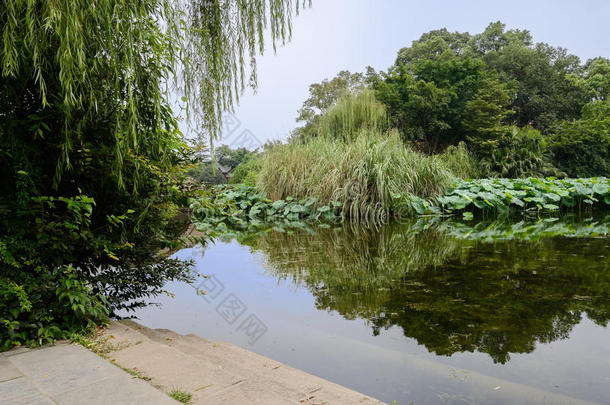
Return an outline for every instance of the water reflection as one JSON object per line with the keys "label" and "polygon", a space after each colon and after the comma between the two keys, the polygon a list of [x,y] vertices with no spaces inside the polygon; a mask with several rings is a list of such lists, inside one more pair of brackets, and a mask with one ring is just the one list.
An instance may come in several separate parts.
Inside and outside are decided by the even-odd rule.
{"label": "water reflection", "polygon": [[435,354],[450,356],[457,352],[485,352],[497,363],[509,362],[511,353],[531,353],[537,344],[566,338],[584,314],[599,325],[606,326],[610,317],[610,241],[608,237],[610,217],[584,220],[569,216],[559,220],[526,220],[519,222],[481,222],[474,224],[451,220],[420,220],[405,224],[388,226],[375,231],[345,227],[333,229],[303,230],[291,233],[270,232],[242,238],[240,242],[264,254],[267,270],[271,275],[306,288],[314,295],[317,308],[337,312],[347,319],[367,319],[373,334],[398,325],[406,337],[413,338]]}

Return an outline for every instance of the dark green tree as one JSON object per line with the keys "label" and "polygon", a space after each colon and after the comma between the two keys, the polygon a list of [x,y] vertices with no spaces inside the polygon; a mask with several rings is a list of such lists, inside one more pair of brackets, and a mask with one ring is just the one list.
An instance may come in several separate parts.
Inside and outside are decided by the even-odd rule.
{"label": "dark green tree", "polygon": [[509,108],[511,101],[511,97],[506,85],[500,82],[495,77],[492,76],[484,78],[481,82],[480,87],[474,97],[466,103],[466,107],[464,112],[463,127],[467,134],[467,138],[470,144],[476,147],[482,142],[487,141],[492,141],[502,136],[505,131],[504,123],[506,119],[512,112]]}
{"label": "dark green tree", "polygon": [[554,158],[558,167],[572,177],[584,177],[601,176],[610,177],[610,101],[597,100],[586,105],[583,109],[582,117],[578,120],[561,122],[551,138],[551,148],[554,154]]}
{"label": "dark green tree", "polygon": [[[421,143],[423,149],[429,152],[437,152],[447,146],[464,140],[464,129],[462,125],[467,102],[474,97],[485,75],[485,65],[480,59],[460,58],[447,46],[440,56],[429,59],[429,53],[422,59],[412,60],[408,63],[395,65],[386,73],[382,72],[377,79],[372,79],[372,85],[376,92],[376,97],[388,107],[390,123],[399,129],[405,140]],[[428,40],[437,43],[444,43],[441,38]]]}
{"label": "dark green tree", "polygon": [[602,101],[610,99],[610,60],[606,58],[598,57],[587,62],[585,66],[584,79],[589,92],[590,97],[594,100],[602,100]]}
{"label": "dark green tree", "polygon": [[497,22],[489,25],[482,34],[474,36],[469,45],[473,53],[483,58],[488,69],[498,73],[500,80],[508,84],[515,95],[510,108],[514,111],[509,121],[520,126],[531,125],[545,133],[559,120],[577,118],[583,105],[587,102],[587,93],[583,81],[578,79],[582,73],[582,67],[579,58],[568,53],[565,49],[553,47],[544,43],[534,43],[529,31],[510,30],[506,32],[504,24]]}

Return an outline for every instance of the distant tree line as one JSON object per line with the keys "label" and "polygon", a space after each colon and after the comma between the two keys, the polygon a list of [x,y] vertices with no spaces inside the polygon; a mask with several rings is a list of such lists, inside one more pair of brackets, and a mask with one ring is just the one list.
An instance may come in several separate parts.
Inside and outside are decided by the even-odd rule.
{"label": "distant tree line", "polygon": [[386,108],[389,126],[398,129],[404,141],[429,154],[441,153],[449,146],[464,142],[476,156],[484,175],[510,177],[554,175],[575,177],[610,176],[610,59],[599,57],[582,63],[578,57],[561,48],[534,42],[528,30],[507,30],[502,22],[494,22],[479,34],[451,32],[444,28],[425,33],[409,47],[400,50],[394,64],[385,71],[377,72],[369,67],[365,73],[340,72],[336,77],[310,86],[310,96],[299,111],[297,121],[304,124],[293,132],[293,138],[304,139],[317,135],[322,117],[343,96],[369,88]]}

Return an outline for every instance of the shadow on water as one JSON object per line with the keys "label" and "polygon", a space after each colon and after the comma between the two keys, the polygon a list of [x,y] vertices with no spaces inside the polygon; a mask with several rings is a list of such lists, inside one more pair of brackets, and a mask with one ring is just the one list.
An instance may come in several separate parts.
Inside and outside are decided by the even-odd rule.
{"label": "shadow on water", "polygon": [[453,220],[421,219],[408,223],[390,225],[374,231],[347,227],[287,232],[270,232],[240,238],[240,242],[263,254],[268,274],[308,289],[314,296],[318,309],[337,312],[347,319],[366,319],[374,335],[393,326],[400,327],[406,337],[415,339],[433,353],[448,356],[465,351],[486,353],[497,363],[508,363],[511,353],[531,353],[538,342],[547,343],[566,338],[584,315],[599,325],[606,326],[610,317],[610,216],[584,220],[574,217],[552,219],[475,223]]}

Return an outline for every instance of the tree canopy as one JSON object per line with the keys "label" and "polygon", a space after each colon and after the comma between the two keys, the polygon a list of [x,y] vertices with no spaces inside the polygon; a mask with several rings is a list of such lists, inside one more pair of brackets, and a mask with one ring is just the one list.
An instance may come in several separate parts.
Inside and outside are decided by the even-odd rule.
{"label": "tree canopy", "polygon": [[[377,99],[386,105],[391,125],[400,130],[404,140],[429,153],[437,153],[464,140],[478,154],[489,175],[592,175],[610,175],[603,163],[610,145],[607,141],[607,130],[603,124],[605,111],[598,108],[610,95],[610,61],[602,56],[583,63],[563,48],[535,42],[528,30],[507,30],[502,22],[493,22],[480,34],[450,32],[445,28],[425,33],[408,47],[399,50],[395,63],[384,72],[368,71],[367,82],[375,91]],[[578,133],[577,126],[590,134],[594,126],[597,136],[589,135],[590,151],[580,150],[578,159],[569,152],[570,146],[582,142],[587,136]],[[578,160],[591,162],[591,170],[586,170]],[[597,108],[601,113],[594,115],[582,113]]]}

